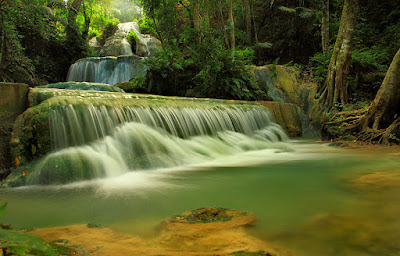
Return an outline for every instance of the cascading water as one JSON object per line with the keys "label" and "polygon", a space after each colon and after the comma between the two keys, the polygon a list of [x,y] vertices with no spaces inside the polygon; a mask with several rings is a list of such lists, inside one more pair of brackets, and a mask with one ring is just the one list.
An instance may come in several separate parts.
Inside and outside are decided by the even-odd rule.
{"label": "cascading water", "polygon": [[175,167],[202,164],[224,157],[255,150],[274,148],[280,148],[278,141],[284,141],[288,139],[284,131],[271,120],[271,115],[268,109],[254,105],[239,107],[232,105],[205,108],[187,107],[182,107],[168,107],[164,106],[142,107],[98,105],[88,105],[72,104],[56,107],[51,113],[49,119],[53,151],[36,162],[35,166],[25,180],[25,184],[60,184],[83,180],[117,176],[129,172],[150,169]]}
{"label": "cascading water", "polygon": [[[103,83],[113,85],[122,82],[127,82],[146,71],[147,67],[142,64],[143,57],[150,56],[161,49],[161,44],[159,40],[149,35],[144,35],[140,33],[139,25],[135,22],[120,23],[116,32],[110,37],[106,41],[103,47],[100,46],[96,38],[91,40],[91,44],[96,48],[95,50],[102,57],[93,57],[81,59],[76,62],[70,67],[66,81]],[[136,50],[134,54],[132,47],[129,41],[129,35],[132,31],[135,35]]]}
{"label": "cascading water", "polygon": [[131,107],[121,108],[115,107],[110,109],[104,106],[99,107],[93,106],[81,106],[75,107],[69,105],[65,107],[61,107],[54,111],[50,119],[54,149],[60,149],[72,146],[79,146],[102,138],[113,133],[115,127],[121,124],[133,122],[137,123],[141,123],[154,128],[168,132],[173,136],[179,137],[185,139],[195,136],[215,136],[218,132],[229,131],[235,132],[250,136],[262,137],[270,141],[286,140],[287,138],[280,126],[272,122],[270,112],[266,109],[262,109],[258,108],[246,110],[239,108],[209,109],[183,108],[168,108],[164,107],[158,108]]}
{"label": "cascading water", "polygon": [[67,81],[84,82],[90,82],[110,84],[113,85],[122,82],[126,82],[137,76],[138,76],[146,72],[147,67],[141,63],[142,58],[135,56],[122,56],[118,57],[93,57],[81,59],[79,60],[70,67],[67,78]]}

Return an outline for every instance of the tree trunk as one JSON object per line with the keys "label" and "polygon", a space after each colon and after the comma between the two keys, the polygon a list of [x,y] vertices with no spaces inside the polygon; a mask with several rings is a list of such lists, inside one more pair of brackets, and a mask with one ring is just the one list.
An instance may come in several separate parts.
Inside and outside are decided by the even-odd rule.
{"label": "tree trunk", "polygon": [[151,13],[153,22],[155,27],[156,32],[158,36],[159,41],[160,40],[163,51],[166,52],[166,49],[164,44],[164,40],[160,30],[157,24],[154,14],[154,12]]}
{"label": "tree trunk", "polygon": [[400,113],[400,48],[394,57],[381,86],[374,100],[367,113],[362,120],[362,129],[364,130],[370,127],[374,129],[380,129],[389,127],[395,119],[399,117]]}
{"label": "tree trunk", "polygon": [[3,61],[3,57],[5,46],[5,40],[4,23],[4,18],[5,17],[1,16],[1,22],[0,26],[1,24],[0,31],[1,31],[0,34],[0,66],[2,65]]}
{"label": "tree trunk", "polygon": [[251,13],[250,0],[242,0],[243,18],[245,23],[246,29],[246,33],[247,43],[251,45],[252,45],[252,28]]}
{"label": "tree trunk", "polygon": [[325,53],[329,52],[329,0],[324,0],[322,14],[322,22],[321,31],[322,43],[322,47],[323,53]]}
{"label": "tree trunk", "polygon": [[358,0],[345,0],[338,34],[329,65],[328,72],[320,98],[319,105],[320,110],[328,113],[335,109],[337,109],[347,104],[348,100],[347,81],[351,59],[351,54],[353,43],[353,37],[356,20],[356,17],[358,9]]}
{"label": "tree trunk", "polygon": [[200,5],[198,1],[193,1],[192,18],[193,28],[197,31],[198,35],[197,42],[199,44],[201,44],[202,40],[201,32],[200,15]]}
{"label": "tree trunk", "polygon": [[235,29],[233,15],[233,0],[229,0],[229,11],[230,29],[230,33],[231,45],[231,49],[235,49]]}
{"label": "tree trunk", "polygon": [[83,12],[85,21],[85,25],[83,30],[82,33],[82,37],[85,41],[87,39],[89,31],[89,27],[91,22],[91,18],[89,17],[87,12],[86,9],[85,3],[83,0],[82,4]]}
{"label": "tree trunk", "polygon": [[230,48],[229,43],[229,42],[225,26],[225,21],[223,13],[223,8],[222,1],[220,0],[218,0],[218,6],[217,15],[221,31],[223,35],[223,38],[225,46],[228,50]]}
{"label": "tree trunk", "polygon": [[258,34],[257,25],[255,21],[254,12],[254,2],[253,0],[249,0],[251,1],[250,8],[251,6],[251,16],[253,27],[254,39],[254,41],[257,45],[258,41]]}
{"label": "tree trunk", "polygon": [[83,0],[74,0],[70,6],[69,4],[68,11],[68,26],[71,27],[75,27],[76,25],[76,20],[80,6],[82,5]]}

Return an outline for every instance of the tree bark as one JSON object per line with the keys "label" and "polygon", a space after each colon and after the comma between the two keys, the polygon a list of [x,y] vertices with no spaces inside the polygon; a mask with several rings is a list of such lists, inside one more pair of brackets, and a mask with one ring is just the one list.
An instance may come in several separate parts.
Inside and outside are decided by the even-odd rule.
{"label": "tree bark", "polygon": [[394,120],[400,116],[400,48],[394,57],[381,86],[374,100],[367,113],[362,120],[362,130],[366,130],[367,128],[380,129],[386,128],[390,126]]}
{"label": "tree bark", "polygon": [[76,25],[76,20],[80,6],[82,5],[83,0],[74,0],[70,6],[69,4],[68,11],[68,26],[73,27],[77,26]]}
{"label": "tree bark", "polygon": [[192,15],[192,19],[193,27],[197,32],[198,34],[197,43],[200,44],[201,44],[202,40],[200,18],[200,3],[197,1],[193,1]]}
{"label": "tree bark", "polygon": [[229,0],[229,11],[230,29],[230,33],[231,45],[231,49],[235,49],[235,29],[233,15],[233,0]]}
{"label": "tree bark", "polygon": [[157,24],[154,14],[154,12],[151,13],[153,22],[155,27],[156,32],[159,38],[158,39],[160,40],[163,51],[166,52],[166,49],[164,44],[164,40],[161,32]]}
{"label": "tree bark", "polygon": [[223,13],[223,5],[221,0],[218,0],[218,7],[216,13],[217,11],[217,15],[221,31],[223,35],[223,38],[225,46],[228,50],[230,47],[228,37],[225,26],[225,21]]}
{"label": "tree bark", "polygon": [[243,18],[245,23],[246,29],[246,33],[247,43],[251,45],[252,43],[252,28],[251,13],[250,0],[242,0]]}
{"label": "tree bark", "polygon": [[88,15],[85,4],[84,0],[82,3],[83,12],[85,21],[85,25],[83,30],[82,33],[82,37],[85,41],[87,39],[89,31],[89,29],[91,21],[91,17],[89,16]]}
{"label": "tree bark", "polygon": [[257,25],[255,21],[254,10],[254,0],[250,0],[251,2],[250,6],[251,8],[251,17],[253,26],[254,40],[255,43],[258,43],[258,34]]}
{"label": "tree bark", "polygon": [[322,47],[323,53],[325,53],[329,52],[329,0],[324,0],[323,4],[322,13],[322,20],[321,31],[322,43]]}
{"label": "tree bark", "polygon": [[351,59],[351,54],[353,43],[353,37],[356,20],[356,16],[358,11],[358,0],[345,0],[344,3],[339,30],[329,65],[327,76],[323,87],[319,102],[320,111],[321,110],[328,113],[337,108],[341,105],[342,106],[346,105],[348,101],[347,78],[348,77]]}

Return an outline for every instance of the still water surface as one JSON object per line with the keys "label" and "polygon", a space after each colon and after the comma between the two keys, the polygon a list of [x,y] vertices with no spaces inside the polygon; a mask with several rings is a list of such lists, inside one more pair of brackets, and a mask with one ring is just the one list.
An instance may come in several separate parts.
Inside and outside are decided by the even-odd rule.
{"label": "still water surface", "polygon": [[353,187],[350,181],[363,175],[376,172],[400,173],[400,158],[398,154],[369,151],[358,152],[354,150],[334,148],[323,144],[303,142],[282,143],[280,149],[256,151],[222,159],[205,164],[171,169],[152,170],[133,172],[117,177],[61,186],[38,186],[4,190],[0,192],[0,200],[8,202],[7,212],[1,221],[11,224],[15,228],[33,227],[37,228],[77,224],[98,223],[120,232],[130,233],[144,237],[150,237],[155,234],[155,227],[164,219],[187,210],[208,206],[213,206],[244,210],[255,213],[260,220],[252,232],[258,237],[291,250],[300,255],[316,256],[333,255],[370,256],[375,255],[400,255],[400,195],[399,184],[394,186],[366,189]]}

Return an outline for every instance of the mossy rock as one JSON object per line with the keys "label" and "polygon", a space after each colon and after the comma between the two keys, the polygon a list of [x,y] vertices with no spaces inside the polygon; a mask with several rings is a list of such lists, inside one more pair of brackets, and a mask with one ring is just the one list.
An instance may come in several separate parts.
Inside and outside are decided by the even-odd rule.
{"label": "mossy rock", "polygon": [[61,89],[76,90],[95,91],[116,92],[124,92],[124,90],[118,87],[112,85],[100,83],[77,82],[76,82],[63,82],[59,83],[49,84],[41,86],[37,86],[36,88],[50,88]]}
{"label": "mossy rock", "polygon": [[167,221],[172,222],[177,222],[193,224],[197,223],[225,222],[230,221],[235,217],[248,215],[249,213],[245,211],[226,209],[228,208],[214,207],[205,207],[185,212],[181,214],[174,216]]}
{"label": "mossy rock", "polygon": [[46,256],[67,256],[88,255],[87,253],[79,249],[51,242],[50,243],[43,241],[40,237],[30,234],[18,231],[0,229],[0,248],[7,252],[7,255],[23,255]]}

